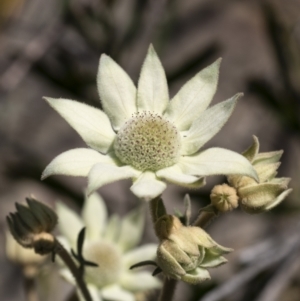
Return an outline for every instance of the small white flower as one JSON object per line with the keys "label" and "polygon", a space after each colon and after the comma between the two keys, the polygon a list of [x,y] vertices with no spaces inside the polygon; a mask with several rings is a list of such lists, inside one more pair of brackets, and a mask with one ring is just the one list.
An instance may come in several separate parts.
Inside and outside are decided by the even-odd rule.
{"label": "small white flower", "polygon": [[237,94],[231,98],[214,106],[208,108],[217,88],[220,59],[197,74],[183,86],[170,102],[169,98],[166,74],[154,49],[151,45],[142,68],[137,88],[121,67],[109,57],[103,54],[100,60],[97,82],[99,94],[104,112],[90,106],[71,100],[46,98],[47,102],[75,129],[91,149],[75,149],[65,152],[58,156],[47,166],[42,175],[42,179],[55,174],[61,174],[73,176],[88,176],[88,194],[108,183],[127,178],[132,178],[134,182],[130,190],[141,199],[150,200],[162,194],[166,187],[164,180],[187,187],[200,188],[205,182],[204,176],[223,174],[227,175],[236,174],[245,175],[257,179],[256,173],[249,162],[240,154],[221,148],[212,148],[199,152],[199,149],[219,131],[229,118],[241,93]]}
{"label": "small white flower", "polygon": [[[59,222],[58,226],[63,236],[58,238],[67,250],[71,249],[76,250],[77,236],[82,228],[86,226],[86,233],[83,248],[83,256],[85,260],[98,264],[98,267],[85,267],[84,277],[92,297],[94,301],[106,300],[123,301],[134,301],[136,293],[158,288],[161,286],[160,281],[152,276],[149,272],[141,271],[129,270],[129,267],[141,261],[154,259],[157,247],[157,245],[152,243],[137,247],[136,246],[140,241],[142,236],[145,220],[145,216],[141,211],[141,207],[130,212],[122,219],[116,215],[112,215],[108,220],[107,215],[107,210],[104,202],[98,194],[94,192],[85,202],[81,218],[73,211],[69,209],[62,203],[58,203],[57,207],[57,211],[59,218]],[[74,284],[76,283],[68,269],[64,268],[61,272],[65,279]]]}

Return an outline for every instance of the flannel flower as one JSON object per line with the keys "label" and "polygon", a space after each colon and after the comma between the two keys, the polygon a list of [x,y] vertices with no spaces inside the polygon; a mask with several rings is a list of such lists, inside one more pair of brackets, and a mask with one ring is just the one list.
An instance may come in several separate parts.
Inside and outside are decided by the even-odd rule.
{"label": "flannel flower", "polygon": [[[129,270],[129,267],[140,261],[154,259],[157,245],[152,243],[137,247],[135,246],[140,242],[143,232],[145,220],[145,216],[142,211],[142,206],[129,212],[122,220],[118,215],[112,215],[108,220],[106,206],[99,194],[94,193],[85,200],[82,214],[82,218],[62,203],[57,203],[57,211],[59,219],[58,227],[62,235],[58,239],[67,250],[76,250],[76,247],[78,234],[84,226],[86,230],[82,253],[84,259],[98,265],[98,267],[93,267],[85,266],[84,271],[84,275],[85,281],[92,297],[93,301],[111,300],[118,301],[133,301],[138,300],[136,296],[161,287],[160,281],[152,276],[148,271],[135,271]],[[75,285],[75,281],[69,270],[64,266],[61,271],[62,276],[69,282]]]}
{"label": "flannel flower", "polygon": [[80,148],[67,151],[59,155],[47,166],[42,175],[42,179],[57,174],[88,177],[88,190],[89,194],[106,184],[119,180],[129,178],[133,178],[132,192],[141,199],[150,200],[162,194],[166,187],[165,180],[185,187],[198,188],[205,184],[205,176],[221,174],[229,175],[234,174],[244,175],[257,179],[257,175],[248,160],[238,153],[223,148],[211,148],[200,151],[198,150],[219,131],[231,115],[238,99],[241,95],[240,93],[227,100],[208,108],[217,88],[220,59],[198,73],[180,89],[173,99],[169,101],[168,87],[165,72],[153,47],[150,46],[142,68],[137,88],[132,81],[120,66],[105,54],[101,55],[97,80],[97,84],[103,111],[76,101],[65,99],[45,98],[48,103],[75,129],[91,149]]}

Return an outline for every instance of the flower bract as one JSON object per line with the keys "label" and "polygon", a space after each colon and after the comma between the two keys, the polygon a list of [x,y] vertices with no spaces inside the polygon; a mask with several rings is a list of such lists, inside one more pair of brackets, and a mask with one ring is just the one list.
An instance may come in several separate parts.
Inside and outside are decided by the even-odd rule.
{"label": "flower bract", "polygon": [[64,99],[45,98],[48,103],[76,130],[90,148],[80,148],[67,151],[59,155],[47,166],[42,175],[43,179],[49,176],[57,174],[88,177],[88,193],[90,194],[103,185],[119,180],[129,178],[134,179],[130,190],[138,197],[145,200],[150,200],[162,194],[166,187],[165,181],[188,187],[195,188],[201,187],[205,182],[205,176],[224,174],[240,174],[257,179],[256,174],[249,161],[239,154],[230,150],[219,148],[212,148],[201,150],[202,146],[219,131],[231,115],[241,93],[237,94],[231,98],[216,105],[209,107],[217,87],[220,59],[201,71],[188,81],[170,101],[169,96],[166,75],[154,48],[150,46],[145,60],[143,64],[137,88],[127,74],[115,61],[105,54],[101,55],[97,80],[98,89],[103,111],[76,101]]}
{"label": "flower bract", "polygon": [[[84,275],[85,281],[92,297],[93,301],[109,300],[120,301],[136,301],[135,294],[146,292],[153,289],[159,288],[161,284],[159,280],[151,276],[149,272],[143,271],[135,272],[128,268],[139,261],[154,259],[157,245],[152,243],[137,247],[141,239],[144,230],[145,216],[142,211],[144,207],[140,207],[129,212],[123,219],[114,214],[108,219],[106,205],[98,193],[93,193],[90,197],[86,199],[81,217],[62,203],[57,203],[57,210],[60,222],[58,226],[62,236],[57,239],[63,244],[66,249],[76,249],[77,235],[83,227],[86,227],[86,231],[82,254],[85,260],[95,263],[99,267],[92,267],[86,266],[84,270]],[[64,267],[60,272],[68,282],[75,284],[74,279],[69,271]]]}
{"label": "flower bract", "polygon": [[291,178],[276,178],[277,170],[280,165],[279,161],[283,152],[282,150],[278,151],[259,153],[259,141],[257,137],[253,135],[253,144],[242,154],[251,162],[259,177],[259,181],[258,183],[249,177],[237,175],[228,177],[228,182],[237,190],[240,202],[240,205],[243,210],[249,213],[259,213],[270,210],[282,202],[292,191],[292,189],[288,189],[288,184]]}
{"label": "flower bract", "polygon": [[170,215],[164,215],[155,223],[156,233],[159,233],[160,243],[157,252],[157,263],[165,275],[174,279],[181,280],[193,284],[197,284],[209,279],[211,278],[207,269],[219,266],[227,262],[227,261],[222,255],[231,252],[233,249],[226,248],[218,244],[201,228],[192,226],[184,226],[177,217]]}
{"label": "flower bract", "polygon": [[57,223],[57,214],[49,207],[31,197],[26,199],[28,206],[26,206],[16,203],[17,212],[11,213],[7,218],[7,222],[11,233],[16,241],[25,248],[30,248],[40,255],[44,255],[53,252],[55,245],[53,236],[50,232],[54,229]]}

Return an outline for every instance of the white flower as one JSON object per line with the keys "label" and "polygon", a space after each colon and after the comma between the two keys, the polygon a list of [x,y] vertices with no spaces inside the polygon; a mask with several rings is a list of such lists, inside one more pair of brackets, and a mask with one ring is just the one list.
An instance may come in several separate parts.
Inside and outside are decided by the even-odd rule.
{"label": "white flower", "polygon": [[173,99],[169,101],[168,88],[165,72],[154,49],[151,45],[141,71],[137,90],[132,81],[120,66],[109,57],[103,54],[100,60],[97,82],[98,89],[104,112],[90,106],[71,100],[46,98],[47,102],[75,129],[91,149],[80,148],[67,151],[58,156],[47,166],[42,175],[42,179],[55,174],[60,174],[74,176],[88,176],[88,194],[108,183],[127,178],[132,178],[134,182],[130,190],[141,199],[150,200],[162,194],[166,187],[164,180],[187,187],[201,187],[205,182],[204,176],[223,174],[227,175],[236,174],[246,175],[257,179],[256,173],[247,159],[237,153],[221,148],[211,148],[199,152],[200,148],[218,132],[230,117],[238,99],[243,94],[237,94],[231,98],[212,107],[208,108],[217,88],[220,59],[197,74],[180,89]]}
{"label": "white flower", "polygon": [[[108,220],[107,215],[107,210],[104,202],[98,194],[94,192],[85,202],[81,218],[73,211],[69,209],[62,203],[57,203],[57,211],[59,218],[59,222],[58,226],[63,237],[58,238],[67,250],[73,249],[76,253],[77,236],[81,229],[86,226],[86,233],[83,248],[83,256],[85,260],[98,264],[98,267],[85,267],[84,277],[92,297],[93,301],[107,300],[122,301],[135,301],[135,293],[146,291],[160,287],[162,283],[148,272],[142,271],[129,270],[129,267],[141,261],[154,259],[157,247],[157,245],[152,243],[137,247],[135,246],[140,242],[144,228],[145,216],[142,211],[142,207],[131,211],[122,219],[116,215],[112,215]],[[74,284],[76,283],[68,269],[64,268],[61,272],[65,279]]]}

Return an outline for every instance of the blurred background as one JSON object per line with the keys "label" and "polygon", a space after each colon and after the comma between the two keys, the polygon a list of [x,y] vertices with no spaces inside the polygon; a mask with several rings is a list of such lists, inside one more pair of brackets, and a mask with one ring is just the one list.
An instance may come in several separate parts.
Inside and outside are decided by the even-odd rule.
{"label": "blurred background", "polygon": [[[0,300],[25,301],[22,276],[18,266],[8,260],[5,254],[5,216],[14,209],[14,202],[22,202],[26,196],[33,194],[40,200],[52,204],[59,199],[78,210],[82,205],[86,179],[55,176],[41,182],[40,175],[47,164],[57,155],[72,148],[85,147],[84,143],[72,128],[52,109],[42,100],[43,96],[70,98],[101,108],[96,88],[96,74],[101,53],[107,53],[126,70],[136,83],[149,43],[153,44],[160,57],[167,74],[171,97],[193,75],[219,57],[223,57],[220,73],[219,87],[212,103],[217,103],[230,97],[237,92],[245,93],[228,123],[205,147],[218,146],[241,152],[252,143],[252,134],[259,137],[262,152],[284,149],[279,176],[292,177],[291,186],[294,190],[287,200],[273,211],[259,215],[250,216],[239,210],[220,217],[207,230],[221,244],[236,250],[228,256],[229,263],[212,272],[212,280],[200,286],[179,285],[175,300],[208,301],[226,300],[237,301],[298,301],[300,297],[300,184],[300,0],[226,0],[51,0],[0,0],[0,228]],[[102,187],[99,191],[106,201],[110,213],[116,211],[122,215],[138,204],[138,200],[128,191],[130,181],[123,181]],[[49,265],[43,273],[53,272],[55,276],[47,282],[48,291],[41,300],[63,300],[70,289],[57,276],[54,265]],[[212,178],[202,190],[190,192],[194,218],[200,207],[209,204],[209,193],[213,185],[224,178]],[[182,200],[187,190],[170,185],[164,195],[166,205],[170,211],[175,207],[182,208]],[[145,241],[156,241],[150,222],[145,231]]]}

